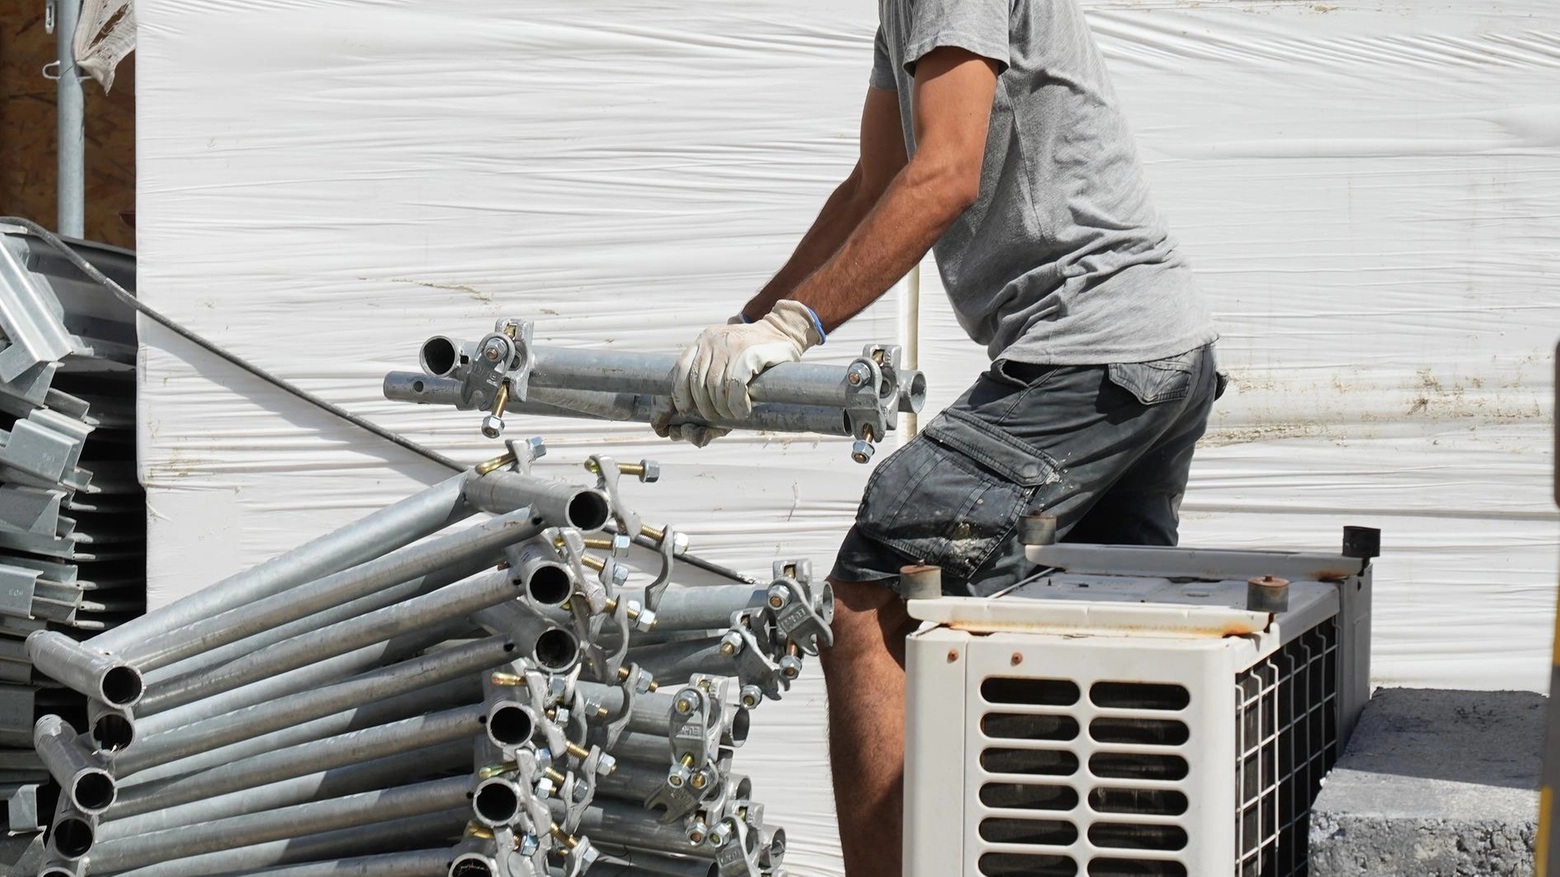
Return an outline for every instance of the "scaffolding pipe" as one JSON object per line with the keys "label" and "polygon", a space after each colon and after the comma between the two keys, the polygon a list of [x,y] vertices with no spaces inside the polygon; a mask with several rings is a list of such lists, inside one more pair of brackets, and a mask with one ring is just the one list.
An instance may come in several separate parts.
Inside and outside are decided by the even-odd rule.
{"label": "scaffolding pipe", "polygon": [[168,682],[201,670],[227,663],[268,646],[346,619],[355,617],[434,590],[496,565],[503,556],[500,550],[484,556],[475,556],[464,563],[450,566],[425,576],[382,589],[360,598],[219,647],[145,673],[144,678],[148,686],[155,689]]}
{"label": "scaffolding pipe", "polygon": [[374,559],[278,594],[192,623],[134,647],[127,647],[122,654],[124,660],[142,670],[162,666],[208,649],[234,642],[278,624],[290,622],[364,596],[378,589],[428,575],[441,568],[535,536],[542,529],[531,521],[531,510],[524,507],[465,529],[444,533],[426,541],[404,547]]}
{"label": "scaffolding pipe", "polygon": [[472,625],[464,621],[451,621],[428,630],[419,631],[381,643],[366,646],[336,657],[267,678],[137,720],[136,734],[162,733],[236,710],[315,688],[368,671],[377,667],[406,660],[471,629]]}
{"label": "scaffolding pipe", "polygon": [[518,597],[522,590],[518,575],[508,570],[487,571],[430,593],[319,629],[262,649],[235,661],[182,680],[176,680],[144,697],[137,712],[149,714],[187,704],[263,679],[302,668],[432,626],[457,622],[480,609]]}
{"label": "scaffolding pipe", "polygon": [[516,659],[517,644],[503,637],[493,637],[439,651],[330,685],[228,713],[141,741],[117,757],[115,764],[128,773],[319,718],[377,699],[393,696],[412,686],[431,686],[503,665]]}
{"label": "scaffolding pipe", "polygon": [[461,488],[474,473],[468,470],[305,544],[224,579],[157,610],[127,622],[90,640],[92,647],[111,654],[123,651],[126,647],[353,566],[372,559],[421,539],[473,514],[475,510],[465,501]]}
{"label": "scaffolding pipe", "polygon": [[314,773],[456,741],[467,740],[482,733],[486,711],[481,703],[409,718],[270,751],[196,773],[128,787],[108,815],[108,819],[118,820],[305,774]]}
{"label": "scaffolding pipe", "polygon": [[57,199],[58,231],[61,236],[80,239],[84,237],[85,188],[84,99],[80,73],[74,55],[73,44],[82,2],[78,0],[54,0],[56,11],[55,36],[59,75],[56,84],[57,114]]}
{"label": "scaffolding pipe", "polygon": [[114,779],[101,763],[82,744],[75,729],[56,715],[45,715],[35,723],[33,737],[34,747],[46,767],[72,805],[83,813],[93,815],[103,814],[115,800],[116,786]]}
{"label": "scaffolding pipe", "polygon": [[[692,844],[679,825],[665,825],[646,817],[646,811],[641,807],[614,801],[605,801],[587,807],[576,824],[575,833],[589,837],[593,842],[641,849],[708,860],[715,858],[720,850],[707,844]],[[565,817],[566,803],[553,799],[548,802],[555,819],[560,821]]]}
{"label": "scaffolding pipe", "polygon": [[202,877],[325,859],[387,853],[400,850],[413,850],[454,841],[470,818],[469,806],[464,806],[440,812],[329,832],[264,843],[160,863],[123,872],[115,877]]}
{"label": "scaffolding pipe", "polygon": [[112,872],[142,867],[166,859],[178,859],[277,840],[441,811],[466,804],[472,780],[462,776],[324,800],[186,826],[111,840],[94,847],[91,862],[95,871]]}
{"label": "scaffolding pipe", "polygon": [[454,854],[447,848],[402,852],[343,859],[326,860],[290,866],[248,872],[244,877],[444,877]]}
{"label": "scaffolding pipe", "polygon": [[111,706],[124,707],[134,705],[143,695],[144,684],[140,673],[120,659],[75,641],[56,631],[38,630],[27,635],[26,646],[28,657],[36,670],[73,690]]}
{"label": "scaffolding pipe", "polygon": [[[656,606],[658,632],[672,631],[725,630],[731,627],[733,614],[764,607],[768,589],[744,585],[714,585],[710,586],[670,586],[663,591]],[[635,600],[646,606],[644,591],[637,589],[624,589],[619,599]]]}
{"label": "scaffolding pipe", "polygon": [[669,857],[641,850],[597,846],[600,852],[614,861],[600,860],[595,868],[605,869],[600,875],[592,870],[592,877],[615,877],[623,872],[613,870],[625,867],[637,869],[634,873],[660,875],[664,877],[717,877],[719,869],[716,864],[706,860]]}
{"label": "scaffolding pipe", "polygon": [[291,771],[253,785],[168,807],[148,810],[123,818],[113,813],[101,821],[98,837],[100,841],[201,823],[223,818],[274,809],[315,800],[371,791],[437,777],[468,765],[471,759],[471,746],[469,740],[446,741],[429,747],[313,772],[294,775]]}
{"label": "scaffolding pipe", "polygon": [[610,502],[602,491],[560,480],[544,478],[498,468],[468,483],[465,492],[468,501],[482,511],[500,515],[519,509],[530,508],[532,513],[551,525],[569,527],[587,532],[599,531],[611,518]]}
{"label": "scaffolding pipe", "polygon": [[414,689],[396,696],[363,704],[314,720],[156,765],[122,770],[119,776],[121,791],[127,793],[134,786],[206,770],[271,751],[332,736],[382,725],[428,712],[445,710],[480,702],[483,697],[480,677],[473,675],[434,685],[413,682]]}

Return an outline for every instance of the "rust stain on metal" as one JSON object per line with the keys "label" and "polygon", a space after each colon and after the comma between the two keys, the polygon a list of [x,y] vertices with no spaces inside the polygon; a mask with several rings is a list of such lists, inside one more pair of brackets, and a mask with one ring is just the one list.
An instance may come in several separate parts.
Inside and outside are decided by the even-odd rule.
{"label": "rust stain on metal", "polygon": [[947,661],[951,663],[958,660],[959,654],[956,649],[950,649],[947,655]]}
{"label": "rust stain on metal", "polygon": [[1021,653],[1016,652],[1012,654],[1010,661],[1011,665],[1017,666],[1023,663],[1023,657]]}

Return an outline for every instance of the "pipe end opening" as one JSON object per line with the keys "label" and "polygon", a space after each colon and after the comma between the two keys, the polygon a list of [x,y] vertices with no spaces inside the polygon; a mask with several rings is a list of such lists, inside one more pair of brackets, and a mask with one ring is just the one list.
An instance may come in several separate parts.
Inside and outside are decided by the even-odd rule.
{"label": "pipe end opening", "polygon": [[572,667],[578,655],[578,643],[574,635],[560,628],[551,628],[538,636],[533,651],[533,657],[540,667],[551,672],[563,672]]}
{"label": "pipe end opening", "polygon": [[495,707],[489,715],[487,725],[489,735],[499,746],[519,746],[530,740],[534,732],[534,723],[530,715],[518,705],[506,704]]}
{"label": "pipe end opening", "polygon": [[82,819],[69,817],[59,821],[54,828],[53,841],[56,850],[63,856],[70,859],[76,859],[85,855],[90,849],[94,841],[95,833],[90,823]]}
{"label": "pipe end opening", "polygon": [[604,495],[594,490],[586,490],[578,493],[569,500],[567,510],[569,526],[587,532],[599,531],[607,522],[611,513],[610,504]]}
{"label": "pipe end opening", "polygon": [[116,713],[105,713],[97,718],[92,727],[92,737],[100,749],[111,751],[123,750],[133,743],[135,738],[134,723],[124,715]]}
{"label": "pipe end opening", "polygon": [[919,371],[914,371],[909,378],[908,386],[902,398],[901,413],[919,413],[925,405],[927,390],[927,382],[924,374]]}
{"label": "pipe end opening", "polygon": [[116,788],[114,780],[106,771],[90,770],[82,773],[78,776],[71,790],[72,801],[78,809],[88,813],[100,813],[108,809],[115,800]]}
{"label": "pipe end opening", "polygon": [[740,746],[744,743],[748,736],[751,723],[751,711],[746,709],[738,709],[732,718],[730,730],[730,738],[733,745]]}
{"label": "pipe end opening", "polygon": [[529,597],[535,603],[548,606],[557,606],[567,601],[572,593],[573,585],[570,573],[561,565],[546,563],[537,566],[531,570],[526,586]]}
{"label": "pipe end opening", "polygon": [[435,376],[444,377],[449,375],[455,370],[459,357],[459,350],[454,341],[444,336],[437,336],[425,342],[420,353],[420,363],[425,371]]}
{"label": "pipe end opening", "polygon": [[451,865],[449,871],[449,877],[495,877],[494,865],[491,861],[479,856],[469,854],[458,858]]}
{"label": "pipe end opening", "polygon": [[478,787],[474,800],[474,809],[479,818],[487,824],[495,826],[508,824],[518,818],[520,802],[518,794],[509,782],[490,782]]}
{"label": "pipe end opening", "polygon": [[140,673],[131,667],[122,665],[109,669],[104,675],[100,685],[100,692],[105,703],[118,707],[128,707],[140,700],[144,690],[144,683]]}

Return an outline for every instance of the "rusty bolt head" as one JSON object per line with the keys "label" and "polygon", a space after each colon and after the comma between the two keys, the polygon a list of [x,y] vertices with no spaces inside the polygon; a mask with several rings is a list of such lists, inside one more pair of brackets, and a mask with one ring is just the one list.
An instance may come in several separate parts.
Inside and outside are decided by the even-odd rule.
{"label": "rusty bolt head", "polygon": [[1017,666],[1023,663],[1023,657],[1021,653],[1016,652],[1011,655],[1010,662],[1012,666]]}
{"label": "rusty bolt head", "polygon": [[950,649],[947,655],[947,661],[951,663],[957,661],[959,657],[959,652],[955,649]]}

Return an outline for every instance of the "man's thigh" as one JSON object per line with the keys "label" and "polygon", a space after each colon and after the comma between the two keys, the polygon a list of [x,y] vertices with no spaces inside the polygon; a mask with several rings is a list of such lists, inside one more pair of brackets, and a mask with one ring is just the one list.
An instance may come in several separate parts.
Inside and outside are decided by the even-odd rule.
{"label": "man's thigh", "polygon": [[855,524],[842,546],[833,577],[843,581],[896,581],[900,565],[918,562],[941,566],[949,593],[989,594],[1019,579],[1030,570],[1014,537],[1019,516],[1037,508],[1058,517],[1058,533],[1064,537],[1102,497],[1182,419],[1207,370],[1211,380],[1212,359],[1201,350],[1164,360],[1121,366],[1031,366],[999,362],[918,436],[880,464],[869,481]]}

